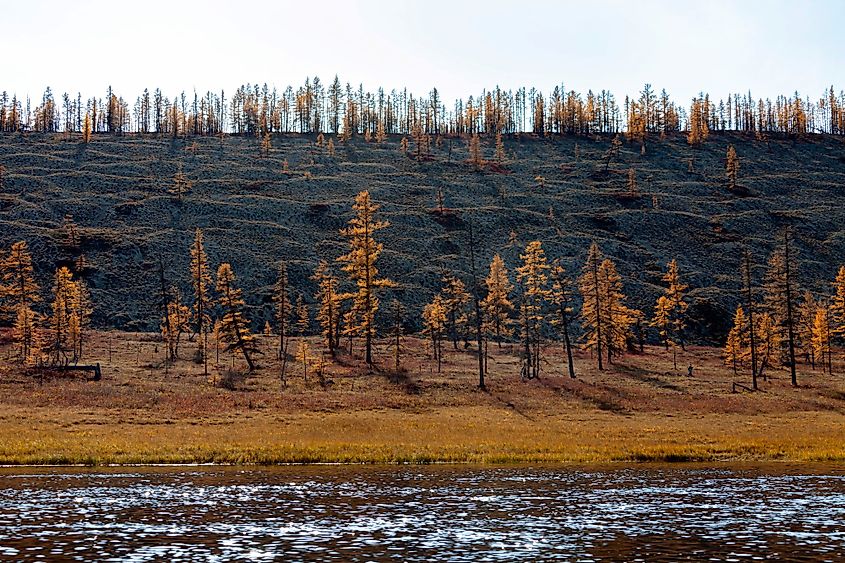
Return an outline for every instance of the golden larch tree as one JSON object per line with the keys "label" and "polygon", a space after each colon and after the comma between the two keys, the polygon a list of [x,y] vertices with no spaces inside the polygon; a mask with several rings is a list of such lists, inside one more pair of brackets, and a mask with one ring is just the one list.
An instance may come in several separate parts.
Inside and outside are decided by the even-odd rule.
{"label": "golden larch tree", "polygon": [[728,183],[728,187],[730,191],[737,191],[737,184],[740,162],[736,152],[732,144],[729,144],[726,154],[726,175]]}
{"label": "golden larch tree", "polygon": [[339,336],[340,312],[342,296],[338,290],[338,281],[325,261],[320,262],[312,278],[317,283],[317,292],[314,296],[318,304],[316,318],[320,326],[322,335],[330,354],[334,355]]}
{"label": "golden larch tree", "polygon": [[442,356],[442,340],[446,328],[447,316],[442,296],[438,294],[434,296],[433,301],[424,307],[422,315],[423,319],[423,332],[431,341],[432,356],[437,362],[438,374],[441,370]]}
{"label": "golden larch tree", "polygon": [[573,314],[571,287],[571,282],[559,260],[555,260],[552,265],[551,272],[552,285],[550,299],[556,310],[552,323],[558,330],[563,337],[569,377],[574,379],[576,377],[574,367],[573,355],[570,334],[570,326]]}
{"label": "golden larch tree", "polygon": [[738,367],[742,365],[745,359],[747,352],[747,321],[745,313],[740,304],[735,311],[733,326],[728,334],[724,351],[724,360],[726,364],[732,366],[734,373],[737,373]]}
{"label": "golden larch tree", "polygon": [[550,267],[546,259],[541,242],[536,240],[528,243],[524,253],[519,256],[523,264],[516,269],[516,279],[521,288],[521,296],[520,319],[524,350],[523,378],[535,378],[539,376],[542,332],[547,319],[546,309],[548,300],[550,296],[549,281],[549,275]]}
{"label": "golden larch tree", "polygon": [[496,337],[497,344],[501,349],[501,341],[503,336],[511,336],[511,314],[514,308],[509,296],[514,288],[509,279],[507,269],[503,260],[497,253],[491,261],[489,273],[485,281],[488,293],[482,303],[485,314],[485,319],[490,333]]}
{"label": "golden larch tree", "polygon": [[604,306],[602,299],[602,288],[599,273],[603,258],[597,244],[593,242],[589,248],[587,258],[578,281],[579,288],[583,301],[581,312],[581,318],[584,329],[584,348],[595,351],[599,370],[603,370],[603,348],[605,327]]}
{"label": "golden larch tree", "polygon": [[368,365],[372,365],[372,344],[375,334],[375,318],[379,308],[378,291],[393,285],[391,281],[380,277],[376,263],[384,246],[375,240],[374,235],[389,226],[389,222],[378,220],[376,216],[379,206],[372,201],[368,191],[362,191],[357,195],[353,208],[355,215],[340,233],[349,239],[350,251],[337,259],[343,264],[343,269],[358,289],[354,294],[351,310],[349,332],[365,337],[365,360]]}
{"label": "golden larch tree", "polygon": [[273,295],[273,300],[275,307],[274,314],[278,329],[279,343],[278,358],[282,359],[286,351],[286,340],[289,328],[289,321],[292,309],[289,294],[289,286],[287,268],[285,262],[280,262],[278,268],[277,280],[274,286]]}

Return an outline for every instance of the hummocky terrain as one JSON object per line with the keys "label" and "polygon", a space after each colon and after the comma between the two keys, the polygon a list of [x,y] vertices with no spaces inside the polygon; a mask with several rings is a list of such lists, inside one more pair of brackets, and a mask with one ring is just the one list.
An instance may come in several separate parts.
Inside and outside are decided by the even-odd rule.
{"label": "hummocky terrain", "polygon": [[[98,135],[88,144],[58,135],[0,135],[0,163],[6,168],[0,200],[0,247],[24,238],[30,245],[46,300],[55,266],[84,256],[83,274],[92,290],[95,326],[149,331],[158,327],[161,262],[168,282],[180,285],[182,296],[189,296],[189,248],[196,228],[203,228],[210,263],[231,262],[244,292],[256,330],[272,317],[271,292],[280,259],[287,262],[293,288],[310,302],[314,287],[310,277],[320,259],[332,262],[347,250],[341,230],[350,217],[354,195],[367,188],[391,226],[377,234],[385,249],[378,266],[383,274],[400,283],[398,297],[409,307],[408,324],[417,329],[420,309],[439,288],[443,271],[454,271],[469,284],[469,226],[474,230],[479,275],[484,276],[493,254],[500,253],[512,271],[527,241],[541,239],[548,258],[559,258],[575,278],[593,239],[617,264],[632,306],[651,314],[666,261],[676,258],[689,289],[691,328],[700,340],[718,339],[728,328],[737,298],[739,253],[746,244],[755,256],[759,278],[781,227],[792,224],[799,253],[801,284],[808,289],[827,292],[838,267],[845,261],[845,141],[829,136],[759,140],[739,134],[713,133],[701,147],[689,147],[683,135],[647,140],[644,153],[639,143],[625,143],[605,173],[605,156],[612,137],[536,137],[505,138],[506,162],[477,171],[468,163],[465,139],[432,139],[432,157],[418,161],[400,151],[400,136],[378,145],[359,138],[337,146],[334,157],[314,144],[315,135],[274,136],[269,154],[263,156],[259,139],[240,137],[171,139],[151,137]],[[725,155],[728,144],[734,144],[741,163],[739,184],[748,194],[730,193],[725,181]],[[180,169],[193,185],[179,200],[170,190]],[[78,227],[78,249],[69,241],[63,220],[69,213]],[[638,195],[627,194],[628,170],[635,169]],[[493,138],[483,139],[486,159],[493,160]]]}

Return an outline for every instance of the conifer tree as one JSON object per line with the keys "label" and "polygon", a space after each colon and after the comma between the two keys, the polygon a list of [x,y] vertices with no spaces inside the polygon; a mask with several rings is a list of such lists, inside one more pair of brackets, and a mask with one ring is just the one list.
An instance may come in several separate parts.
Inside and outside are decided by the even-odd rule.
{"label": "conifer tree", "polygon": [[267,157],[269,154],[272,146],[270,134],[268,130],[263,136],[261,140],[260,148],[262,157]]}
{"label": "conifer tree", "polygon": [[781,352],[781,338],[779,329],[773,319],[768,312],[762,312],[758,317],[757,323],[753,332],[756,340],[759,370],[757,375],[766,380],[765,369],[772,367],[773,358],[779,357]]}
{"label": "conifer tree", "polygon": [[571,284],[565,270],[558,260],[555,260],[552,265],[551,273],[552,283],[550,298],[557,312],[552,324],[562,333],[567,361],[568,372],[571,379],[575,378],[573,355],[570,336],[570,326],[573,313],[572,305]]}
{"label": "conifer tree", "polygon": [[830,318],[832,326],[833,334],[838,337],[845,336],[845,266],[841,266],[833,283],[834,290],[834,294],[831,301],[831,305]]}
{"label": "conifer tree", "polygon": [[437,294],[431,303],[425,306],[423,313],[423,324],[424,328],[423,332],[431,339],[432,355],[437,362],[438,373],[440,373],[442,360],[442,339],[445,331],[447,319],[446,311],[441,294]]}
{"label": "conifer tree", "polygon": [[798,293],[796,281],[797,263],[789,229],[786,228],[783,233],[780,244],[775,250],[770,258],[766,282],[764,287],[765,293],[764,304],[775,322],[782,329],[782,338],[786,345],[785,356],[786,362],[790,369],[791,381],[793,386],[797,386],[797,381],[795,355],[795,339],[797,302]]}
{"label": "conifer tree", "polygon": [[308,365],[314,361],[310,351],[310,346],[306,338],[299,339],[299,341],[296,359],[302,367],[304,380],[307,384]]}
{"label": "conifer tree", "polygon": [[523,368],[523,378],[538,378],[540,370],[540,362],[542,331],[547,319],[545,308],[550,296],[549,283],[549,267],[540,241],[533,241],[528,243],[524,253],[519,256],[523,262],[521,266],[516,269],[516,279],[520,283],[522,292],[521,301],[521,320],[524,345],[525,364]]}
{"label": "conifer tree", "polygon": [[667,265],[667,270],[661,279],[668,284],[664,294],[658,299],[655,309],[655,313],[652,325],[658,328],[661,339],[668,350],[670,346],[679,345],[685,349],[684,331],[686,324],[686,312],[689,306],[684,299],[684,293],[688,287],[680,281],[677,262],[673,259]]}
{"label": "conifer tree", "polygon": [[340,322],[340,316],[341,296],[338,291],[338,280],[332,273],[327,263],[321,260],[312,278],[317,284],[317,291],[315,298],[319,305],[316,316],[321,328],[321,334],[331,355],[335,355],[335,348],[337,344],[338,326]]}
{"label": "conifer tree", "polygon": [[732,366],[735,374],[738,372],[738,366],[741,366],[746,356],[748,323],[742,306],[738,304],[734,317],[734,324],[728,335],[724,351],[724,355],[725,363]]}
{"label": "conifer tree", "polygon": [[327,145],[327,155],[330,157],[334,157],[336,154],[335,143],[334,145],[333,139],[329,138]]}
{"label": "conifer tree", "polygon": [[16,351],[18,359],[26,366],[33,366],[38,364],[41,358],[42,349],[43,343],[41,337],[41,332],[38,325],[39,321],[39,317],[35,311],[28,306],[18,308],[13,328],[13,340],[16,344]]}
{"label": "conifer tree", "polygon": [[188,307],[181,302],[181,296],[177,290],[172,290],[173,300],[168,301],[166,308],[166,316],[162,319],[161,328],[162,337],[167,346],[168,356],[168,360],[172,361],[178,358],[179,352],[179,347],[182,334],[190,330],[190,311]]}
{"label": "conifer tree", "polygon": [[239,351],[243,356],[251,372],[256,368],[251,355],[258,352],[254,337],[250,331],[249,322],[245,317],[243,310],[245,305],[241,290],[235,286],[236,278],[229,263],[224,263],[218,268],[216,290],[219,296],[219,302],[223,312],[220,326],[221,338],[226,345],[225,351]]}
{"label": "conifer tree", "polygon": [[502,164],[505,159],[505,150],[501,132],[499,130],[496,134],[495,155],[496,160],[498,164]]}
{"label": "conifer tree", "polygon": [[408,137],[403,137],[400,143],[400,150],[403,154],[407,154],[408,152],[409,144],[407,138]]}
{"label": "conifer tree", "polygon": [[213,303],[208,292],[212,282],[206,253],[204,247],[202,230],[198,228],[195,232],[195,238],[190,250],[191,258],[191,282],[194,298],[193,311],[193,319],[200,345],[199,358],[204,363],[204,374],[208,375],[207,351],[208,347],[208,333],[211,327],[210,311]]}
{"label": "conifer tree", "polygon": [[[756,304],[753,296],[752,277],[751,272],[752,268],[751,261],[751,256],[749,251],[746,247],[743,252],[742,265],[743,290],[745,295],[746,306],[748,310],[748,320],[750,327],[755,327],[755,312]],[[749,330],[749,338],[750,354],[752,373],[752,386],[753,390],[757,391],[758,364],[757,341],[756,330]]]}
{"label": "conifer tree", "polygon": [[605,306],[602,299],[602,288],[599,273],[603,258],[597,244],[593,242],[590,246],[585,264],[578,282],[583,301],[581,312],[582,323],[585,329],[585,341],[584,345],[586,349],[595,350],[596,354],[598,369],[603,371],[603,346],[606,332],[604,313]]}
{"label": "conifer tree", "polygon": [[[822,364],[823,372],[824,370],[826,365],[829,373],[832,363],[831,356],[831,330],[828,307],[824,306],[818,306],[814,317],[812,333],[812,347],[814,355]],[[825,359],[826,354],[828,358],[826,362]]]}
{"label": "conifer tree", "polygon": [[469,159],[475,170],[478,171],[484,166],[484,163],[481,146],[480,139],[477,133],[470,138],[468,146],[469,154]]}
{"label": "conifer tree", "polygon": [[487,295],[482,303],[490,333],[496,337],[497,344],[501,349],[501,341],[503,336],[510,336],[511,332],[510,326],[512,322],[510,315],[513,310],[513,306],[509,296],[514,287],[510,282],[507,269],[501,257],[497,253],[491,261],[489,273],[485,281],[487,288]]}
{"label": "conifer tree", "polygon": [[273,297],[273,301],[275,305],[275,318],[278,328],[279,342],[278,359],[282,359],[286,350],[286,341],[291,313],[292,309],[289,297],[289,289],[287,268],[285,262],[279,262],[277,281],[274,286]]}
{"label": "conifer tree", "polygon": [[78,361],[83,356],[83,346],[86,330],[90,324],[90,320],[93,310],[90,298],[90,295],[84,280],[80,279],[73,282],[69,288],[70,292],[68,330],[72,353],[73,361]]}
{"label": "conifer tree", "polygon": [[728,146],[726,157],[726,175],[728,182],[728,187],[730,191],[737,191],[737,182],[740,165],[740,161],[732,144]]}
{"label": "conifer tree", "polygon": [[445,274],[442,281],[443,288],[441,293],[443,304],[446,310],[447,324],[447,332],[453,344],[454,350],[458,349],[458,340],[462,339],[466,342],[468,337],[467,332],[468,319],[467,310],[471,297],[462,281],[452,274]]}
{"label": "conifer tree", "polygon": [[624,303],[626,298],[623,292],[622,280],[615,267],[614,263],[609,259],[605,258],[599,268],[600,291],[602,295],[602,302],[605,309],[603,315],[605,322],[604,336],[605,336],[604,346],[608,363],[612,362],[612,358],[623,353],[631,334],[631,327],[635,321],[637,313],[627,307]]}
{"label": "conifer tree", "polygon": [[377,144],[381,144],[385,142],[387,138],[387,135],[385,131],[383,119],[379,119],[378,121],[375,139]]}
{"label": "conifer tree", "polygon": [[797,345],[802,351],[814,370],[815,368],[815,357],[813,345],[813,333],[816,314],[819,304],[813,295],[811,291],[805,291],[803,297],[796,310],[796,335]]}
{"label": "conifer tree", "polygon": [[73,350],[70,341],[70,321],[73,297],[73,284],[72,275],[69,269],[61,266],[56,272],[54,278],[52,312],[49,325],[50,329],[50,338],[49,347],[51,359],[54,365],[68,362],[68,353]]}
{"label": "conifer tree", "polygon": [[90,143],[92,136],[92,125],[90,115],[89,113],[85,113],[84,122],[82,130],[82,139],[85,144]]}
{"label": "conifer tree", "polygon": [[169,187],[168,191],[176,198],[177,202],[181,203],[184,195],[192,189],[192,181],[189,180],[187,176],[182,170],[181,164],[178,171],[173,178],[173,184]]}
{"label": "conifer tree", "polygon": [[349,274],[350,279],[357,286],[349,318],[352,323],[349,328],[351,334],[363,335],[365,339],[365,360],[368,365],[372,365],[372,341],[375,335],[375,319],[379,306],[377,292],[381,289],[392,286],[392,282],[387,279],[380,278],[376,263],[384,245],[375,241],[374,234],[389,226],[389,222],[377,220],[376,213],[380,206],[371,201],[369,191],[362,191],[357,195],[353,209],[356,215],[341,233],[349,239],[350,252],[337,259],[344,264],[343,270]]}
{"label": "conifer tree", "polygon": [[627,192],[629,197],[634,197],[638,196],[638,191],[636,175],[634,168],[630,168],[628,173],[627,182]]}
{"label": "conifer tree", "polygon": [[304,301],[304,297],[300,294],[297,299],[295,308],[296,328],[297,333],[302,337],[307,336],[310,330],[310,318],[308,308]]}
{"label": "conifer tree", "polygon": [[40,301],[39,288],[35,281],[31,254],[25,241],[19,241],[13,243],[8,254],[0,260],[0,298],[3,298],[3,309],[14,318],[21,309],[31,308],[34,303]]}

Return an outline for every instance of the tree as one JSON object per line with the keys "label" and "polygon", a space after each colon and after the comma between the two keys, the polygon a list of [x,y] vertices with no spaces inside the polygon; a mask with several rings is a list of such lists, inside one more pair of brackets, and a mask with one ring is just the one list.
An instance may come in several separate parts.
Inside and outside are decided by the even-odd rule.
{"label": "tree", "polygon": [[605,258],[599,268],[599,279],[601,298],[604,309],[603,316],[605,320],[604,339],[604,347],[608,363],[612,363],[612,357],[623,354],[631,334],[631,327],[635,321],[638,312],[629,309],[624,303],[626,298],[624,294],[621,277],[617,272],[614,263],[609,259]]}
{"label": "tree", "polygon": [[795,252],[792,246],[791,235],[789,228],[783,231],[782,244],[777,247],[770,257],[766,282],[764,287],[765,293],[764,303],[768,311],[783,333],[786,346],[786,362],[790,369],[791,381],[793,386],[797,386],[795,354],[795,320],[797,306],[796,302],[798,295],[796,284],[797,263],[795,259]]}
{"label": "tree", "polygon": [[585,264],[578,282],[579,288],[583,301],[581,316],[585,332],[585,348],[596,351],[598,369],[603,371],[603,349],[605,325],[605,319],[603,314],[605,307],[602,300],[602,289],[599,276],[599,272],[603,258],[597,244],[593,242],[590,247]]}
{"label": "tree", "polygon": [[375,139],[378,144],[384,143],[387,138],[387,135],[385,129],[383,120],[379,119],[378,121]]}
{"label": "tree", "polygon": [[502,164],[505,159],[505,150],[501,132],[499,130],[496,134],[495,155],[496,160],[498,164]]}
{"label": "tree", "polygon": [[422,314],[423,318],[424,334],[431,339],[432,355],[437,362],[438,374],[441,370],[442,354],[442,338],[444,334],[447,320],[446,309],[441,295],[437,293],[431,303],[425,306]]}
{"label": "tree", "polygon": [[68,353],[72,351],[70,332],[70,319],[72,310],[73,294],[73,284],[72,275],[69,269],[65,267],[59,267],[56,272],[54,278],[52,312],[49,323],[50,331],[49,349],[52,363],[56,365],[68,362]]}
{"label": "tree", "polygon": [[92,136],[92,124],[90,114],[86,113],[84,118],[84,122],[82,132],[82,139],[85,144],[90,143]]}
{"label": "tree", "polygon": [[468,322],[467,307],[472,296],[467,292],[464,282],[452,274],[446,273],[442,278],[443,288],[441,294],[446,311],[447,323],[447,331],[452,342],[455,350],[459,349],[457,344],[459,339],[467,340],[467,328]]}
{"label": "tree", "polygon": [[553,319],[552,324],[562,332],[567,360],[568,372],[571,379],[576,378],[574,368],[573,355],[570,337],[570,325],[573,312],[572,305],[572,298],[570,289],[571,283],[567,275],[565,270],[558,260],[555,260],[552,265],[551,273],[552,281],[552,285],[550,299],[557,312],[557,316]]}
{"label": "tree", "polygon": [[190,311],[188,307],[181,302],[181,298],[178,291],[172,290],[173,300],[168,301],[166,309],[166,316],[162,319],[161,328],[162,337],[167,346],[168,356],[168,360],[174,360],[178,358],[181,335],[190,330]]}
{"label": "tree", "polygon": [[[749,334],[753,334],[757,345],[757,354],[759,369],[757,375],[766,379],[765,369],[771,367],[773,358],[779,357],[781,352],[781,337],[780,332],[774,320],[768,312],[763,312],[758,317],[757,322],[753,331],[749,331]],[[753,389],[757,390],[756,377],[753,381]],[[752,325],[749,318],[749,326]]]}
{"label": "tree", "polygon": [[12,315],[16,316],[21,309],[29,308],[40,300],[39,293],[39,287],[35,281],[31,254],[25,241],[19,241],[12,244],[9,253],[0,260],[0,295],[3,299],[3,310]]}
{"label": "tree", "polygon": [[482,303],[490,333],[496,336],[497,345],[501,348],[501,340],[503,336],[508,337],[511,333],[510,326],[512,322],[510,315],[513,310],[513,306],[509,296],[514,287],[510,282],[507,269],[500,255],[496,254],[491,261],[489,273],[485,281],[487,288],[487,295]]}
{"label": "tree", "polygon": [[[827,306],[817,306],[814,319],[812,333],[812,347],[815,357],[820,360],[824,371],[826,364],[828,373],[832,372],[831,345],[831,330],[829,314],[829,310]],[[825,355],[829,356],[826,363],[825,359]]]}
{"label": "tree", "polygon": [[286,351],[286,342],[288,327],[289,325],[288,320],[291,315],[291,305],[289,297],[288,274],[285,262],[279,262],[277,281],[274,286],[273,297],[273,301],[275,305],[275,318],[278,327],[279,343],[278,358],[282,359]]}
{"label": "tree", "polygon": [[392,281],[380,278],[376,264],[384,245],[375,241],[374,234],[389,226],[389,222],[377,220],[376,213],[380,206],[371,201],[369,191],[362,191],[357,195],[353,209],[356,215],[340,233],[349,239],[350,252],[338,258],[338,262],[344,263],[343,270],[349,274],[350,280],[358,287],[353,297],[350,320],[353,324],[349,327],[352,333],[365,336],[365,360],[368,365],[372,365],[372,342],[375,332],[375,319],[379,306],[377,291],[392,286]]}
{"label": "tree", "polygon": [[483,156],[479,137],[477,133],[472,135],[468,143],[469,159],[470,162],[476,171],[480,171],[484,164]]}
{"label": "tree", "polygon": [[29,306],[18,308],[12,332],[13,340],[17,345],[17,355],[21,363],[28,366],[33,366],[39,363],[41,359],[42,349],[43,343],[41,337],[41,332],[38,325],[40,319],[37,313]]}
{"label": "tree", "polygon": [[830,315],[831,319],[833,334],[841,338],[845,335],[845,266],[841,266],[833,283],[834,290],[834,294],[832,298]]}
{"label": "tree", "polygon": [[235,286],[236,278],[229,263],[224,263],[218,268],[216,290],[219,296],[219,302],[223,312],[220,328],[222,341],[226,344],[226,351],[239,351],[246,361],[250,371],[255,370],[255,365],[250,355],[258,352],[254,337],[250,331],[249,322],[245,317],[243,310],[245,303],[242,297],[242,291]]}
{"label": "tree", "polygon": [[[751,270],[751,258],[749,250],[746,248],[743,253],[742,268],[743,287],[745,295],[746,305],[748,310],[749,324],[751,327],[755,327],[754,314],[756,305],[753,296],[753,292]],[[758,365],[757,340],[755,330],[750,330],[749,335],[750,353],[752,372],[752,389],[757,390]]]}
{"label": "tree", "polygon": [[88,290],[84,280],[80,279],[72,283],[70,287],[70,309],[68,329],[70,341],[73,357],[73,361],[78,361],[83,356],[83,344],[86,330],[90,324],[90,320],[93,310]]}
{"label": "tree", "polygon": [[173,183],[168,190],[176,199],[180,204],[184,195],[192,189],[192,181],[189,180],[187,176],[182,170],[181,164],[178,171],[173,178]]}
{"label": "tree", "polygon": [[737,182],[740,165],[740,162],[732,143],[728,147],[726,154],[726,175],[728,182],[728,187],[730,191],[737,191]]}
{"label": "tree", "polygon": [[338,291],[338,280],[332,273],[326,262],[321,260],[312,278],[317,284],[317,292],[315,296],[318,306],[316,317],[321,329],[321,334],[331,355],[334,356],[339,332],[341,299],[341,295]]}
{"label": "tree", "polygon": [[550,295],[548,274],[550,269],[540,242],[536,240],[528,243],[524,253],[519,256],[523,262],[521,266],[516,269],[516,278],[522,289],[520,319],[524,344],[524,356],[523,378],[534,378],[539,377],[542,331],[547,318],[545,308]]}
{"label": "tree", "polygon": [[304,301],[304,297],[300,294],[297,298],[294,315],[295,313],[296,331],[302,337],[307,336],[310,330],[310,320],[308,308]]}
{"label": "tree", "polygon": [[746,356],[748,323],[742,306],[738,304],[734,317],[734,324],[728,335],[724,351],[724,355],[725,363],[732,366],[735,374],[737,373],[737,368],[742,365]]}
{"label": "tree", "polygon": [[667,265],[667,270],[662,279],[667,285],[664,295],[659,298],[655,310],[655,314],[652,326],[657,327],[667,351],[670,345],[674,346],[678,344],[685,350],[684,332],[686,325],[686,312],[689,306],[684,299],[684,292],[689,288],[680,279],[677,262],[673,259]]}
{"label": "tree", "polygon": [[634,168],[630,168],[628,173],[627,180],[627,193],[629,197],[635,197],[639,195],[637,184],[636,173]]}
{"label": "tree", "polygon": [[190,250],[191,258],[191,283],[194,297],[193,318],[200,345],[199,356],[204,365],[204,374],[208,376],[208,363],[207,359],[208,335],[211,325],[211,319],[209,313],[212,305],[212,301],[209,295],[209,288],[212,282],[208,264],[208,259],[204,249],[203,240],[203,234],[201,229],[196,229],[195,238]]}

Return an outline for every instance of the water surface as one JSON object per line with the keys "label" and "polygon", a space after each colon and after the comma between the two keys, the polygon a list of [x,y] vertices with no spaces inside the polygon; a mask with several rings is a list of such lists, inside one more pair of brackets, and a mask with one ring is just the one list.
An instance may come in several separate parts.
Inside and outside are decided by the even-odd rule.
{"label": "water surface", "polygon": [[178,561],[288,560],[505,561],[546,560],[587,561],[666,561],[689,560],[750,561],[845,561],[845,472],[835,466],[770,466],[471,467],[368,467],[332,466],[255,469],[224,468],[0,470],[0,560],[61,559],[65,560]]}

